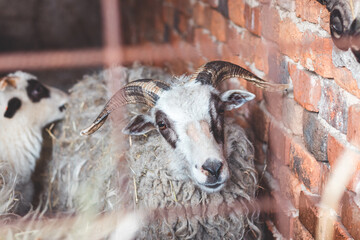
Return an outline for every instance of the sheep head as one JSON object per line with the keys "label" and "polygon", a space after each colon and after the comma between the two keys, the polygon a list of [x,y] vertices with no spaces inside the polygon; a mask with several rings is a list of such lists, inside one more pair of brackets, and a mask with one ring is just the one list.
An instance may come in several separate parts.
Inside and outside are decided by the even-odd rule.
{"label": "sheep head", "polygon": [[[0,89],[1,93],[0,98],[0,107],[3,109],[1,122],[7,125],[14,123],[24,126],[28,125],[41,128],[52,122],[60,119],[65,116],[64,110],[65,108],[64,104],[67,103],[68,99],[67,95],[58,89],[46,86],[40,83],[35,76],[21,71],[18,71],[0,79]],[[17,118],[14,122],[13,118]]]}
{"label": "sheep head", "polygon": [[182,161],[178,161],[177,169],[186,169],[184,175],[189,176],[194,183],[206,192],[215,192],[221,190],[229,177],[229,171],[225,151],[224,120],[224,112],[238,108],[255,97],[252,93],[242,90],[231,90],[220,93],[216,88],[223,80],[234,77],[242,77],[258,86],[272,90],[276,89],[280,90],[285,89],[287,85],[268,83],[242,68],[229,62],[215,61],[204,65],[194,74],[186,79],[184,84],[172,85],[156,80],[144,79],[131,82],[117,92],[106,105],[104,109],[90,127],[82,131],[81,135],[89,135],[96,131],[105,121],[108,115],[114,110],[125,104],[134,103],[142,103],[152,107],[147,115],[141,114],[134,117],[123,130],[124,134],[135,135],[142,135],[155,128],[171,147],[176,155]]}

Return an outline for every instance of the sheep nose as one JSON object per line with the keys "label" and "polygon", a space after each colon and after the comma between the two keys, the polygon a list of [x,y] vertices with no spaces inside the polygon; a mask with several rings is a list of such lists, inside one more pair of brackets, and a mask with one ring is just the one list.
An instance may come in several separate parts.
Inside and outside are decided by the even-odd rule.
{"label": "sheep nose", "polygon": [[222,166],[223,166],[222,162],[221,162],[217,160],[211,159],[207,159],[203,165],[202,164],[202,169],[208,172],[210,175],[216,177],[214,178],[218,178],[220,174]]}

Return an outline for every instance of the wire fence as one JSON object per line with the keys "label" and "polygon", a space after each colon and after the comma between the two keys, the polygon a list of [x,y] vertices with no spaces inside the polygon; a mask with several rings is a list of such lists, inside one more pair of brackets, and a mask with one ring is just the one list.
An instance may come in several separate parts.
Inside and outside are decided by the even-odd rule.
{"label": "wire fence", "polygon": [[[56,51],[28,52],[21,52],[0,54],[0,71],[5,72],[19,69],[30,70],[44,70],[62,68],[69,68],[86,67],[103,66],[107,68],[112,66],[130,63],[135,61],[154,62],[154,63],[178,59],[190,60],[198,56],[196,52],[182,43],[170,44],[149,44],[130,46],[123,46],[121,42],[121,18],[119,10],[119,0],[101,0],[101,6],[103,25],[103,40],[104,44],[101,48],[93,49],[64,50]],[[257,204],[261,212],[275,213],[283,210],[274,207],[275,201],[270,198],[257,199]],[[276,199],[277,205],[279,205],[279,199]],[[156,211],[168,211],[162,209]]]}

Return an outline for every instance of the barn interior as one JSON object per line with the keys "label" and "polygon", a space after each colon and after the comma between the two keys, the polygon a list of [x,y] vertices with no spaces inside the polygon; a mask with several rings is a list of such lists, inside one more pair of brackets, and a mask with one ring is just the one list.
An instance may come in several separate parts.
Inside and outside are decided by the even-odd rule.
{"label": "barn interior", "polygon": [[[222,89],[242,88],[256,95],[255,99],[227,115],[243,128],[254,147],[254,156],[259,184],[255,201],[259,207],[262,239],[360,239],[360,130],[360,56],[359,52],[360,2],[356,0],[323,1],[319,0],[96,0],[59,1],[29,0],[0,0],[0,72],[2,77],[19,69],[33,74],[43,83],[68,91],[89,76],[93,76],[107,69],[115,69],[119,66],[134,68],[139,65],[157,68],[171,75],[191,74],[207,62],[217,60],[228,61],[243,67],[270,83],[279,84],[290,84],[287,92],[272,92],[261,89],[242,79],[233,79],[223,84]],[[55,143],[63,132],[61,123],[55,128],[48,126],[43,130],[44,144],[33,178],[36,184],[36,197],[45,189],[43,178],[52,159]],[[121,83],[116,78],[106,85],[109,93],[115,93]],[[3,230],[12,237],[14,221],[9,221],[11,235],[4,226]],[[43,199],[35,197],[34,206],[40,206]],[[25,238],[32,229],[28,229],[20,236]]]}

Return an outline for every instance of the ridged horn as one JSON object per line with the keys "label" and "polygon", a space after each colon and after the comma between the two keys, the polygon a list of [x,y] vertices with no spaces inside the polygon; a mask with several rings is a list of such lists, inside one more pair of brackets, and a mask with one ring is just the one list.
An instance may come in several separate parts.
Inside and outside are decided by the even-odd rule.
{"label": "ridged horn", "polygon": [[129,83],[115,93],[112,97],[106,104],[102,111],[95,120],[91,126],[81,131],[80,135],[89,135],[93,133],[99,129],[105,122],[109,114],[113,111],[124,105],[128,104],[132,104],[141,103],[153,107],[158,99],[160,94],[164,91],[171,89],[169,85],[159,80],[145,79],[141,79]]}
{"label": "ridged horn", "polygon": [[232,63],[224,61],[213,61],[205,64],[198,69],[191,77],[190,81],[195,81],[200,82],[203,84],[214,85],[212,86],[217,87],[220,83],[229,78],[238,77],[242,78],[258,87],[263,88],[269,91],[282,91],[290,86],[287,84],[281,84],[269,83],[258,77],[256,75],[241,67]]}

